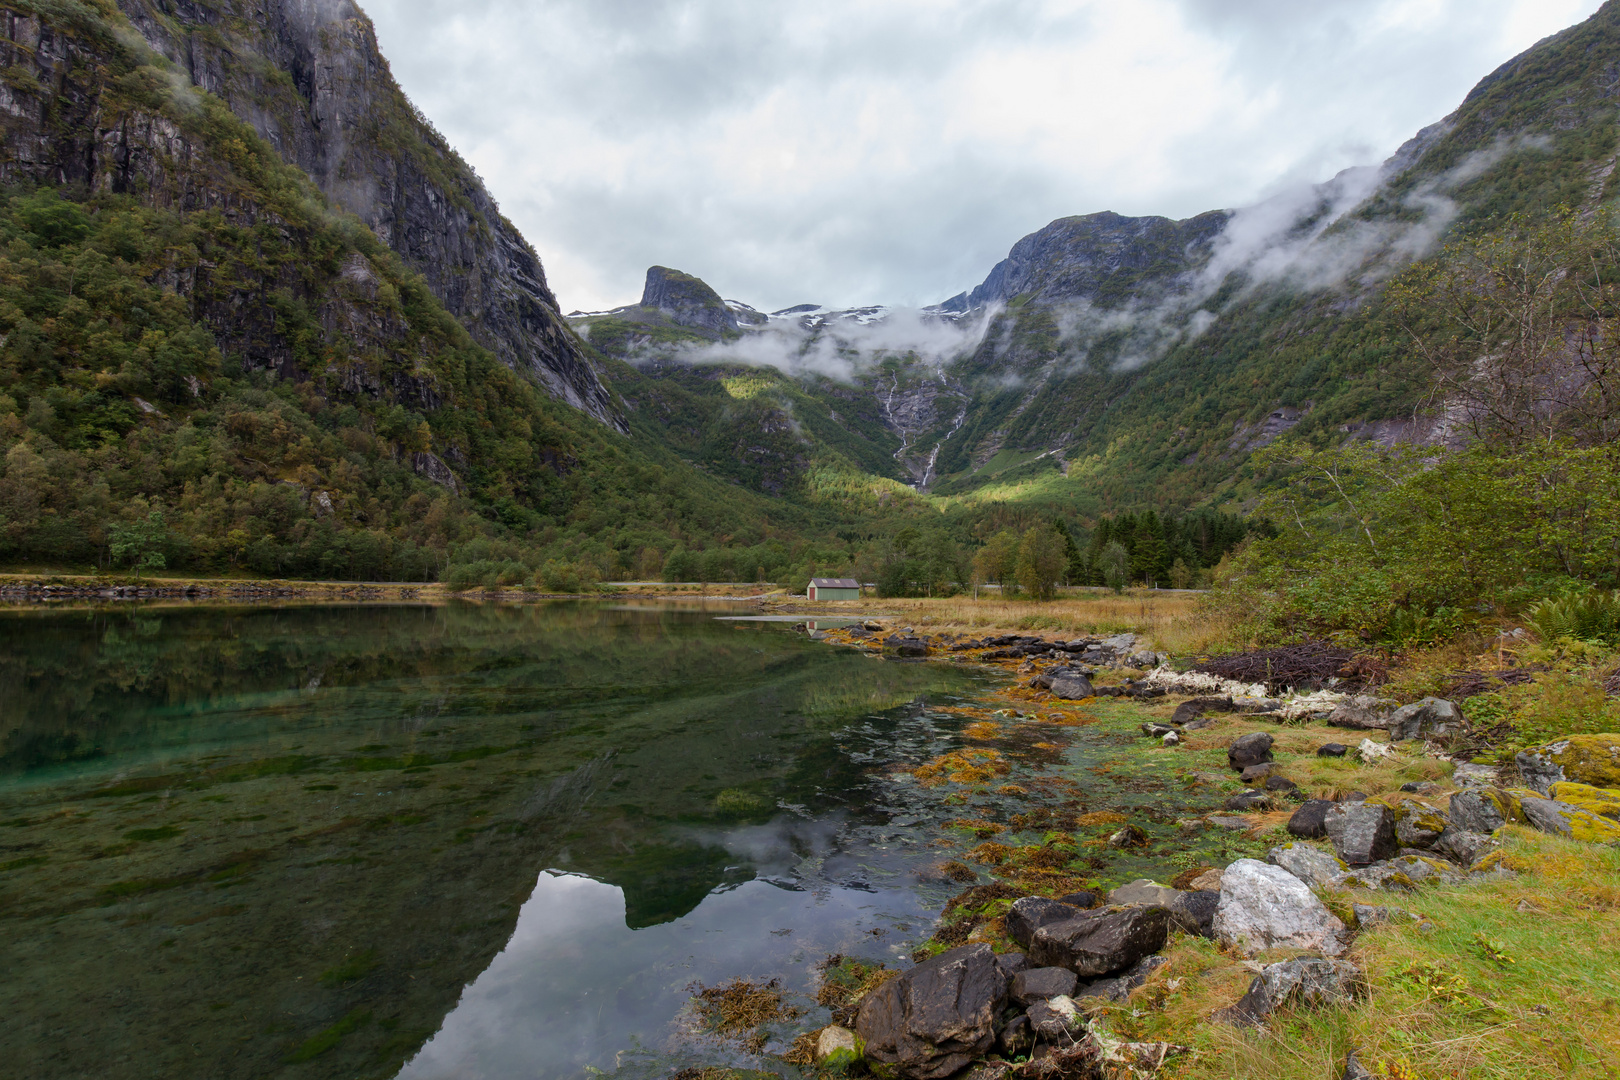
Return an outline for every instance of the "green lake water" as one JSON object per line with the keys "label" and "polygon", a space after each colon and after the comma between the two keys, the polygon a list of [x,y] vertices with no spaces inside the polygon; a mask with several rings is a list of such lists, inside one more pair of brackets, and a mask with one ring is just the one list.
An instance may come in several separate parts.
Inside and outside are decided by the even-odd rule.
{"label": "green lake water", "polygon": [[656,1074],[664,1061],[726,1054],[723,1048],[687,1046],[678,1019],[689,983],[749,974],[806,987],[811,964],[830,951],[867,942],[895,956],[922,937],[949,888],[917,885],[907,867],[931,856],[872,827],[897,818],[872,803],[869,775],[876,765],[941,752],[957,725],[928,708],[974,690],[985,677],[937,665],[890,663],[812,642],[785,624],[717,621],[718,612],[586,605],[111,608],[0,614],[0,1072],[28,1077],[578,1077],[589,1067]]}
{"label": "green lake water", "polygon": [[[994,745],[1030,795],[1011,802],[992,785],[923,787],[907,770],[965,745],[959,712],[1005,679],[981,668],[887,660],[809,640],[800,626],[721,619],[736,610],[583,604],[450,606],[108,607],[0,612],[0,1074],[36,1078],[581,1078],[595,1068],[626,1078],[667,1077],[675,1064],[766,1063],[691,1030],[688,986],[739,977],[779,980],[807,1012],[772,1044],[826,1021],[808,998],[815,963],[833,951],[904,963],[956,890],[937,868],[978,841],[952,819],[1014,821],[998,839],[1029,844],[1086,809],[1123,809],[1186,862],[1174,815],[1209,795],[1128,764],[1129,719],[1085,729],[1015,721]],[[1090,864],[1120,880],[1165,869],[1162,857],[1145,852]]]}

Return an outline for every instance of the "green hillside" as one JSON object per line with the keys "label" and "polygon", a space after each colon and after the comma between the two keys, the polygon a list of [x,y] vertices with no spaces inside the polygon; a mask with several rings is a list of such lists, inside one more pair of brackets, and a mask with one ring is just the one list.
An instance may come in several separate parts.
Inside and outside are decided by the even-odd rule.
{"label": "green hillside", "polygon": [[[459,562],[480,562],[520,573],[549,561],[584,562],[587,574],[624,572],[648,546],[705,546],[723,537],[818,534],[811,516],[706,476],[649,439],[626,439],[556,400],[476,343],[411,270],[365,226],[329,206],[304,173],[288,165],[218,100],[176,82],[169,63],[140,46],[116,7],[52,3],[7,5],[14,14],[38,20],[42,42],[33,52],[11,45],[6,84],[33,107],[4,119],[9,188],[0,213],[0,412],[0,560],[80,569],[144,559],[176,569],[355,578],[432,579]],[[115,120],[134,132],[173,128],[174,142],[144,146],[145,174],[123,179],[104,158],[79,183],[40,185],[39,168],[14,156],[22,145],[70,155],[87,125]]]}

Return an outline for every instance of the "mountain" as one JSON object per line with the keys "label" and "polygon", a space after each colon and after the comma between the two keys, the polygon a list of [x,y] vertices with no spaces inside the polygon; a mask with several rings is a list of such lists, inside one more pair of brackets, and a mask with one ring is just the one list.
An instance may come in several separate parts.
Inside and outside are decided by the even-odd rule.
{"label": "mountain", "polygon": [[[131,6],[134,23],[116,6],[16,0],[0,30],[0,373],[0,559],[81,570],[142,562],[176,569],[427,581],[471,567],[463,581],[519,580],[553,564],[560,580],[627,573],[650,550],[830,532],[797,506],[782,506],[694,469],[657,441],[625,436],[626,422],[584,347],[556,314],[537,258],[498,213],[475,177],[411,110],[390,79],[366,20],[345,3]],[[771,562],[800,557],[796,540]]]}
{"label": "mountain", "polygon": [[151,48],[171,62],[195,88],[216,96],[254,128],[284,160],[306,172],[333,207],[353,213],[420,275],[440,302],[507,366],[530,375],[561,401],[622,430],[624,423],[598,375],[567,332],[537,254],[501,213],[483,183],[402,93],[380,53],[371,21],[350,0],[300,0],[266,3],[217,0],[118,0],[119,6]]}
{"label": "mountain", "polygon": [[[639,366],[638,386],[651,375],[735,379],[740,370],[776,371],[819,400],[845,394],[846,439],[893,451],[878,473],[974,504],[1034,500],[1087,516],[1132,506],[1180,507],[1247,499],[1257,482],[1245,465],[1249,453],[1289,431],[1309,439],[1424,439],[1434,426],[1416,413],[1428,378],[1387,322],[1382,286],[1394,274],[1464,230],[1487,228],[1511,213],[1593,206],[1614,196],[1620,59],[1620,6],[1612,1],[1586,21],[1540,42],[1482,79],[1454,112],[1418,133],[1380,166],[1351,169],[1325,183],[1290,190],[1253,207],[1214,210],[1182,221],[1105,212],[1062,218],[1018,241],[980,284],[922,312],[799,315],[791,333],[776,316],[718,346],[643,335],[635,351],[611,335],[592,334],[593,345]],[[808,431],[801,443],[806,461],[831,444]],[[877,403],[876,411],[853,408],[862,396]]]}
{"label": "mountain", "polygon": [[10,0],[0,41],[0,557],[14,563],[105,567],[155,559],[177,569],[482,582],[655,574],[677,548],[709,574],[787,575],[847,561],[913,522],[941,526],[963,542],[987,528],[1061,515],[1086,530],[1118,510],[1245,506],[1265,481],[1247,465],[1250,452],[1287,433],[1310,440],[1426,438],[1425,373],[1387,322],[1382,284],[1458,230],[1489,227],[1508,213],[1594,206],[1614,196],[1620,9],[1615,3],[1507,63],[1387,161],[1247,207],[1176,221],[1098,213],[1061,219],[1019,241],[980,284],[931,309],[793,307],[766,314],[672,267],[652,267],[638,304],[561,318],[538,257],[501,215],[483,185],[394,85],[367,19],[347,0],[289,0],[257,6],[230,0]]}

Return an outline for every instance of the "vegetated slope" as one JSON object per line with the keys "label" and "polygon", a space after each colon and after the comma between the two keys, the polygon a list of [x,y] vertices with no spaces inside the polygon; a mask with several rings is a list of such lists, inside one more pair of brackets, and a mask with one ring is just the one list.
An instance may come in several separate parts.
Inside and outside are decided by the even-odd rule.
{"label": "vegetated slope", "polygon": [[1410,422],[1426,381],[1386,323],[1378,284],[1447,231],[1482,227],[1510,212],[1588,205],[1612,193],[1620,42],[1620,8],[1610,2],[1587,21],[1540,43],[1480,82],[1455,113],[1417,135],[1375,175],[1357,169],[1314,191],[1234,213],[1213,213],[1180,222],[1102,214],[1060,220],[1021,241],[981,286],[946,303],[947,307],[1005,302],[980,346],[951,372],[976,391],[965,422],[941,453],[939,493],[1091,499],[1104,506],[1137,503],[1182,504],[1246,491],[1246,455],[1290,427],[1317,438],[1359,435],[1386,440],[1424,434]]}
{"label": "vegetated slope", "polygon": [[191,84],[218,97],[268,141],[285,160],[307,172],[332,204],[357,216],[417,272],[440,302],[508,366],[530,375],[561,400],[623,430],[623,422],[610,395],[562,322],[537,254],[498,209],[482,182],[402,93],[380,53],[371,21],[351,0],[257,3],[240,0],[118,0],[119,6],[155,50],[169,59]]}
{"label": "vegetated slope", "polygon": [[[662,267],[651,267],[640,303],[603,313],[572,313],[570,320],[601,358],[610,384],[621,395],[632,430],[707,471],[766,494],[800,503],[823,504],[828,485],[840,492],[837,512],[848,514],[875,507],[879,493],[898,494],[905,473],[895,459],[903,440],[887,423],[874,382],[887,382],[890,372],[881,363],[848,381],[813,374],[791,377],[777,367],[743,362],[749,350],[724,351],[754,336],[770,341],[766,354],[783,353],[782,360],[811,345],[815,335],[797,326],[797,317],[768,317],[742,304],[725,302],[699,277]],[[853,501],[864,477],[876,482]],[[780,333],[790,323],[792,337]]]}
{"label": "vegetated slope", "polygon": [[217,99],[142,46],[116,7],[53,1],[1,6],[0,181],[11,186],[0,208],[0,257],[0,559],[105,566],[116,538],[179,567],[347,577],[432,578],[457,557],[507,565],[546,557],[594,559],[608,567],[675,530],[692,541],[736,533],[767,516],[752,497],[693,472],[664,452],[628,443],[585,413],[559,403],[474,341],[418,274],[357,219],[331,209],[317,188]]}

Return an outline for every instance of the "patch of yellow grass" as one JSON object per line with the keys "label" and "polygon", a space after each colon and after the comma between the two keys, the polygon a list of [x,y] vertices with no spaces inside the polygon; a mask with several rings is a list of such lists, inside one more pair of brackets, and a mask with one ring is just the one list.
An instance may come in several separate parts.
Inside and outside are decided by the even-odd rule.
{"label": "patch of yellow grass", "polygon": [[976,600],[969,595],[942,599],[902,598],[863,602],[864,609],[904,625],[927,628],[932,633],[952,632],[977,636],[993,631],[1035,633],[1074,637],[1130,632],[1145,635],[1163,650],[1179,653],[1202,652],[1229,646],[1233,631],[1225,617],[1204,610],[1196,594],[1135,590],[1119,595],[1103,591],[1067,590],[1056,599],[1044,602],[984,595]]}
{"label": "patch of yellow grass", "polygon": [[912,775],[926,786],[935,786],[941,783],[975,784],[984,783],[1009,772],[1010,768],[996,751],[984,748],[974,748],[950,752],[912,770]]}

